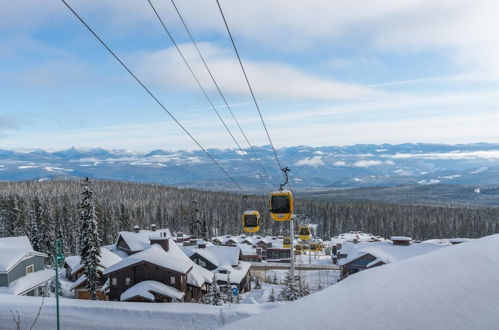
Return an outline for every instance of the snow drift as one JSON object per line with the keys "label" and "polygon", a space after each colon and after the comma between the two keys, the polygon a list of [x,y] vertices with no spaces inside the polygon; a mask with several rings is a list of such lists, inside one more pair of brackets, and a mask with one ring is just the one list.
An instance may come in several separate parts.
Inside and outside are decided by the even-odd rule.
{"label": "snow drift", "polygon": [[499,329],[499,235],[493,235],[394,263],[360,272],[329,288],[284,306],[242,320],[228,325],[227,329],[254,330],[256,325],[265,325],[265,329],[436,329]]}

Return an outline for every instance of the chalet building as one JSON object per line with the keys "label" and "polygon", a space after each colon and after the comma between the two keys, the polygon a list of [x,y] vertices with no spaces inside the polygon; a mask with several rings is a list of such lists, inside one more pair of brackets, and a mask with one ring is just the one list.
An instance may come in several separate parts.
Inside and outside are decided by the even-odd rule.
{"label": "chalet building", "polygon": [[45,262],[47,255],[33,250],[32,246],[29,240],[25,235],[19,237],[8,237],[0,238],[0,294],[7,294],[33,296],[44,296],[48,294],[47,288],[50,282],[55,278],[55,271],[50,269],[45,269]]}
{"label": "chalet building", "polygon": [[158,236],[163,234],[169,237],[171,237],[170,229],[156,229],[154,225],[153,230],[141,230],[137,225],[132,232],[127,231],[123,231],[119,233],[118,238],[116,242],[114,252],[124,257],[144,250],[150,247],[150,242],[149,238],[154,235]]}
{"label": "chalet building", "polygon": [[275,247],[270,247],[265,250],[265,259],[269,262],[280,262],[289,263],[290,261],[291,255],[291,251],[289,248]]}
{"label": "chalet building", "polygon": [[410,237],[398,236],[394,236],[389,240],[374,242],[346,242],[342,243],[341,251],[337,251],[337,256],[340,256],[338,263],[341,267],[341,279],[363,270],[375,267],[405,259],[432,252],[451,245],[450,243],[443,244],[432,241],[428,241],[412,244],[412,240]]}
{"label": "chalet building", "polygon": [[[86,276],[82,274],[83,270],[83,267],[80,256],[70,256],[65,258],[64,266],[66,275],[66,278],[74,282],[70,287],[69,290],[74,292],[76,299],[93,299],[90,293],[86,288],[87,281]],[[103,247],[100,250],[100,255],[98,266],[98,272],[100,276],[100,282],[98,287],[97,294],[99,300],[107,300],[107,296],[106,292],[107,288],[106,282],[106,278],[103,274],[103,271],[109,267],[122,260],[122,258],[116,254]]]}
{"label": "chalet building", "polygon": [[[251,290],[250,281],[250,268],[251,264],[240,260],[242,254],[240,247],[222,246],[200,246],[196,249],[192,250],[189,254],[190,259],[198,265],[213,272],[218,283],[222,285],[236,285],[241,293],[247,292]],[[230,278],[230,284],[228,282]]]}
{"label": "chalet building", "polygon": [[159,234],[159,230],[150,238],[149,247],[127,257],[105,270],[104,275],[109,279],[109,301],[139,301],[146,302],[197,301],[202,298],[212,280],[213,273],[197,265],[188,257],[168,234],[164,231]]}

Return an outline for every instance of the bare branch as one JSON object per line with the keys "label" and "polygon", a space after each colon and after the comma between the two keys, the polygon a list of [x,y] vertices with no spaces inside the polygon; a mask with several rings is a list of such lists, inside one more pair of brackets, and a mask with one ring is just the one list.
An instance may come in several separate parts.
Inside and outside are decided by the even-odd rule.
{"label": "bare branch", "polygon": [[37,314],[30,328],[30,330],[32,330],[36,323],[39,317],[44,304],[44,297],[42,297],[42,302],[40,306]]}

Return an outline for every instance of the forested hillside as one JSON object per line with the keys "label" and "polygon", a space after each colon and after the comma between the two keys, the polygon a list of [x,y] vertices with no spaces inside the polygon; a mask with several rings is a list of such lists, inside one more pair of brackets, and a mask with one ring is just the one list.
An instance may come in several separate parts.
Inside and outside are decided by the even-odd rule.
{"label": "forested hillside", "polygon": [[[200,220],[205,222],[203,235],[208,236],[219,234],[234,234],[242,232],[240,216],[244,208],[256,209],[262,213],[264,234],[286,235],[288,224],[271,221],[268,216],[267,195],[249,195],[246,205],[242,194],[176,188],[168,186],[109,181],[93,181],[91,185],[96,203],[102,244],[111,244],[120,230],[131,230],[136,223],[143,228],[154,223],[162,227],[167,227],[175,231],[192,232],[195,215],[196,201]],[[312,223],[318,223],[317,236],[326,239],[338,233],[350,230],[360,230],[387,237],[391,235],[407,235],[417,239],[448,237],[478,237],[498,232],[499,208],[481,208],[388,204],[379,202],[320,200],[296,197],[296,213],[308,216]],[[81,180],[70,181],[24,182],[0,182],[0,236],[28,235],[36,249],[49,253],[56,235],[64,240],[65,252],[75,254],[79,249],[79,204],[81,200]]]}

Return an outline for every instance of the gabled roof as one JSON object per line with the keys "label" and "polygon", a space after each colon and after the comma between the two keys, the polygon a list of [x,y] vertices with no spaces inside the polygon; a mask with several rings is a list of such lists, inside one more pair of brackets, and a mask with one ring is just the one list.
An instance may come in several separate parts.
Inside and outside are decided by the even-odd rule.
{"label": "gabled roof", "polygon": [[[170,269],[179,273],[185,274],[193,267],[190,263],[180,258],[174,253],[167,253],[159,244],[154,244],[146,249],[130,256],[111,266],[104,271],[105,275],[141,262],[146,262],[165,268]],[[170,247],[177,246],[170,237]]]}
{"label": "gabled roof", "polygon": [[367,254],[373,255],[376,259],[370,263],[371,266],[381,261],[385,264],[435,251],[448,245],[444,245],[431,243],[416,243],[408,246],[400,245],[395,245],[388,241],[383,241],[381,242],[363,242],[357,243],[345,242],[342,247],[341,252],[343,254],[347,254],[347,258],[340,259],[339,263],[343,265],[355,260]]}
{"label": "gabled roof", "polygon": [[166,237],[171,237],[170,229],[159,229],[155,231],[145,230],[141,230],[137,233],[133,231],[131,232],[127,231],[123,231],[119,233],[118,239],[119,241],[120,236],[128,246],[131,252],[136,252],[144,250],[150,247],[150,236],[160,236],[160,233],[166,233]]}
{"label": "gabled roof", "polygon": [[225,268],[227,269],[224,270],[228,270],[231,274],[225,274],[217,272],[215,272],[215,278],[218,280],[226,282],[229,275],[232,284],[239,284],[244,278],[248,272],[251,266],[251,263],[247,262],[240,262],[238,266],[236,267],[231,267],[226,268],[226,267],[222,266],[218,268]]}
{"label": "gabled roof", "polygon": [[47,255],[39,252],[34,251],[29,240],[27,236],[21,236],[17,237],[6,237],[0,238],[0,272],[8,272],[20,261],[31,256],[38,256],[47,257]]}
{"label": "gabled roof", "polygon": [[[122,258],[113,252],[105,248],[101,247],[100,250],[99,266],[104,269],[105,269],[113,265],[122,260]],[[71,274],[74,274],[83,268],[83,266],[81,263],[81,256],[69,256],[64,259],[66,263],[71,269]]]}
{"label": "gabled roof", "polygon": [[238,265],[239,257],[241,250],[239,247],[219,246],[208,246],[205,248],[198,248],[191,251],[190,256],[197,254],[204,258],[210,262],[216,267],[223,266],[231,266]]}
{"label": "gabled roof", "polygon": [[169,297],[173,299],[180,300],[184,297],[184,293],[174,288],[157,281],[148,280],[140,282],[134,285],[121,294],[120,299],[121,301],[125,301],[135,297],[140,297],[149,300],[153,301],[154,297],[153,293],[160,295]]}

